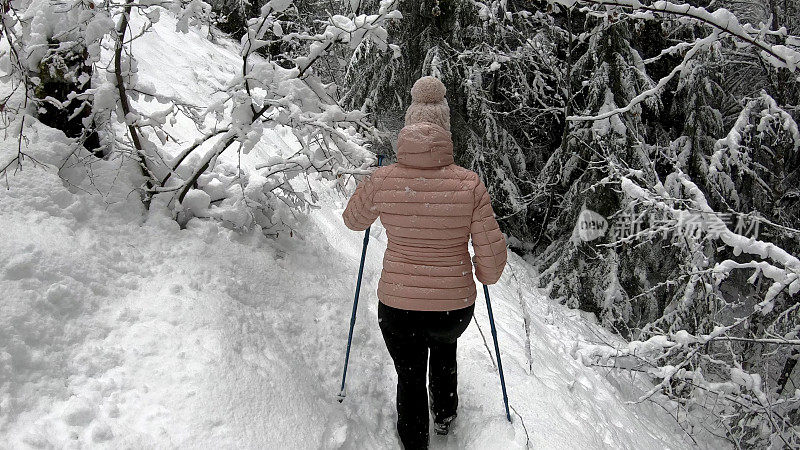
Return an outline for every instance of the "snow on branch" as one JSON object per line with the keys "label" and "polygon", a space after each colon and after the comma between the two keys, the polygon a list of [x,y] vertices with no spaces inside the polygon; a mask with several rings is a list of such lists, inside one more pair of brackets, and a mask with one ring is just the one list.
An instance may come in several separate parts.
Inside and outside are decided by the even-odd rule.
{"label": "snow on branch", "polygon": [[[800,128],[792,116],[785,110],[766,92],[762,92],[758,97],[749,100],[738,116],[736,121],[725,137],[717,141],[714,146],[714,152],[711,156],[709,164],[709,177],[716,183],[716,187],[737,204],[740,202],[740,196],[729,173],[735,171],[749,175],[755,182],[759,183],[766,193],[773,189],[751,166],[753,159],[748,149],[741,144],[746,134],[751,133],[762,139],[769,135],[776,136],[776,132],[785,133],[791,142],[792,151],[797,152],[800,148]],[[754,115],[758,120],[757,125],[750,124]]]}
{"label": "snow on branch", "polygon": [[664,77],[653,87],[642,92],[634,97],[626,106],[618,108],[611,109],[594,116],[567,116],[567,121],[601,121],[623,113],[629,112],[638,105],[644,102],[653,95],[657,95],[676,75],[684,70],[687,64],[697,52],[709,47],[712,43],[718,40],[718,33],[715,32],[702,39],[698,39],[691,45],[691,49],[687,52],[681,64],[677,65],[669,74]]}
{"label": "snow on branch", "polygon": [[[397,0],[381,0],[376,14],[329,15],[325,20],[316,21],[314,26],[323,25],[320,33],[287,13],[292,0],[273,0],[262,6],[259,17],[248,20],[248,28],[241,42],[242,72],[229,82],[224,97],[211,104],[204,115],[212,114],[229,122],[216,132],[208,134],[180,153],[170,165],[170,171],[156,190],[160,192],[173,192],[179,214],[184,202],[204,195],[193,191],[206,189],[222,196],[235,195],[237,203],[249,205],[249,218],[227,216],[239,226],[252,225],[254,221],[264,229],[278,230],[289,225],[295,210],[303,210],[311,206],[306,194],[316,199],[315,193],[297,189],[289,181],[297,175],[316,173],[333,180],[342,174],[367,172],[374,159],[372,153],[368,151],[366,137],[375,132],[363,111],[344,109],[336,96],[339,88],[314,70],[315,63],[331,53],[337,45],[355,48],[363,41],[372,41],[381,50],[389,49],[385,24],[402,16],[396,8]],[[223,167],[217,173],[216,160],[227,148],[238,142],[238,152],[245,154],[260,144],[265,129],[283,125],[293,132],[300,149],[290,156],[271,156],[243,175],[241,167],[234,169],[242,188],[231,195],[230,184],[234,182]],[[191,153],[202,149],[206,152],[199,162],[194,162],[189,176],[181,179],[172,176]],[[264,47],[280,48],[285,42],[295,49],[288,53],[262,55]],[[207,184],[212,177],[226,180],[221,186]],[[202,144],[212,139],[216,139],[210,151]],[[286,34],[284,27],[295,31]]]}
{"label": "snow on branch", "polygon": [[[786,422],[787,412],[797,408],[800,403],[800,390],[787,389],[777,390],[757,372],[759,368],[749,365],[742,349],[797,348],[800,344],[795,334],[773,335],[759,331],[751,325],[770,312],[771,301],[765,299],[741,317],[726,325],[717,325],[708,333],[692,333],[684,329],[667,331],[649,330],[650,337],[621,345],[597,344],[578,344],[571,354],[585,365],[643,372],[653,378],[654,386],[636,401],[651,400],[681,415],[683,421],[693,417],[701,424],[705,418],[726,414],[718,425],[728,428],[725,435],[734,442],[753,430],[763,430],[790,447],[800,442],[796,429]],[[756,264],[773,272],[769,276],[782,277],[786,272],[763,261],[741,266],[750,267]],[[714,269],[729,270],[734,268],[735,263],[728,261]],[[742,429],[736,429],[744,420],[748,425]],[[785,283],[776,282],[774,286],[785,287]]]}
{"label": "snow on branch", "polygon": [[[671,15],[687,21],[711,27],[713,32],[708,36],[693,43],[679,43],[665,50],[659,57],[665,53],[673,53],[688,48],[687,56],[693,56],[698,50],[699,41],[706,47],[727,35],[744,44],[754,47],[764,61],[776,68],[783,68],[795,73],[800,63],[800,52],[788,45],[770,43],[764,39],[767,30],[741,23],[734,13],[726,9],[718,9],[712,12],[705,9],[687,4],[678,4],[667,1],[658,1],[649,6],[637,0],[549,0],[550,4],[570,8],[584,6],[591,6],[629,9],[628,17],[640,19],[652,19],[656,15]],[[649,97],[656,94],[678,73],[685,68],[686,63],[692,58],[685,58],[682,63],[676,67],[653,88],[643,92],[635,97],[629,104],[594,116],[568,116],[567,121],[595,121],[607,119],[612,116],[628,112]],[[786,36],[786,42],[796,42],[797,38]]]}
{"label": "snow on branch", "polygon": [[[684,174],[678,170],[674,175],[684,187],[694,204],[701,212],[706,213],[709,221],[707,225],[717,231],[721,240],[733,249],[734,253],[738,255],[742,252],[768,259],[783,266],[783,269],[775,267],[780,272],[780,276],[776,273],[770,272],[772,279],[791,284],[789,293],[793,295],[800,290],[800,260],[774,244],[743,236],[730,230],[726,224],[709,205],[701,189]],[[692,213],[690,211],[677,209],[657,198],[630,179],[621,175],[620,180],[621,188],[625,194],[638,200],[643,201],[672,215],[679,216]],[[730,266],[720,266],[721,272],[732,267]]]}
{"label": "snow on branch", "polygon": [[[641,332],[649,338],[632,341],[624,345],[584,344],[574,347],[572,355],[588,365],[622,369],[637,368],[657,380],[655,386],[638,400],[666,399],[667,406],[683,409],[688,416],[697,407],[703,408],[709,395],[716,399],[708,413],[714,415],[723,410],[736,411],[731,423],[741,420],[749,420],[753,427],[767,429],[785,445],[791,446],[800,442],[800,435],[786,422],[787,412],[799,407],[800,392],[774,390],[741,353],[748,348],[800,347],[797,327],[776,326],[797,308],[789,298],[800,292],[800,260],[775,244],[744,236],[731,230],[718,214],[711,208],[702,191],[686,174],[678,170],[669,175],[663,184],[658,183],[652,188],[642,186],[621,168],[608,178],[616,179],[626,197],[677,219],[685,220],[698,209],[705,219],[699,224],[704,232],[686,237],[690,241],[707,240],[711,246],[717,239],[727,246],[735,256],[752,255],[751,261],[727,259],[718,262],[709,270],[693,274],[687,289],[692,290],[697,283],[706,291],[706,298],[681,298],[684,309],[709,308],[702,319],[707,321],[706,325],[691,332],[684,328],[663,330],[648,325]],[[754,270],[748,281],[754,284],[759,277],[770,281],[762,297],[747,298],[743,305],[731,305],[714,292],[734,270]],[[681,198],[672,198],[667,188],[680,188]],[[732,318],[726,308],[736,311]],[[733,435],[745,432],[739,429]]]}
{"label": "snow on branch", "polygon": [[[228,211],[225,220],[238,229],[259,222],[263,228],[284,229],[296,211],[305,210],[316,194],[298,190],[289,181],[299,173],[317,173],[328,179],[366,171],[374,161],[367,139],[376,132],[364,111],[344,108],[337,97],[341,90],[325,71],[315,71],[315,63],[339,50],[344,54],[364,40],[382,50],[398,50],[387,42],[386,23],[401,18],[397,0],[380,0],[371,13],[354,12],[344,16],[317,9],[319,20],[307,20],[297,0],[267,0],[246,23],[240,49],[241,69],[216,94],[208,106],[182,105],[180,100],[161,95],[152,84],[142,80],[133,42],[150,32],[165,15],[179,33],[188,33],[193,26],[209,24],[212,6],[201,0],[125,0],[100,7],[77,0],[63,2],[12,2],[0,22],[0,35],[9,50],[0,53],[0,64],[11,71],[12,93],[24,90],[25,105],[63,110],[72,102],[82,106],[70,111],[70,119],[102,131],[104,157],[121,154],[138,167],[135,180],[145,206],[157,197],[180,219],[187,199],[206,215],[216,209]],[[243,154],[258,146],[264,146],[265,130],[277,127],[291,129],[300,150],[280,164],[261,164],[259,169],[232,167],[220,156],[229,149]],[[23,109],[7,104],[10,96],[0,100],[0,118],[20,125],[20,150],[14,159],[0,161],[0,177],[35,159],[22,150],[22,129],[29,123]],[[39,72],[52,74],[58,63],[74,56],[77,62],[63,72],[63,78],[85,88],[58,98],[36,95],[47,78]],[[182,112],[203,136],[183,145],[167,130]],[[113,44],[109,68],[101,67],[101,42],[109,37]],[[156,112],[139,104],[155,99],[170,106]],[[173,156],[165,147],[168,141],[182,145]],[[204,206],[209,195],[215,209]],[[93,70],[109,76],[91,76]],[[75,68],[91,66],[83,73]]]}
{"label": "snow on branch", "polygon": [[[755,47],[762,52],[762,56],[769,55],[769,61],[777,67],[785,67],[794,72],[800,62],[800,52],[784,45],[771,44],[763,39],[763,34],[751,25],[747,24],[741,24],[735,14],[728,10],[722,8],[711,12],[701,7],[696,7],[689,4],[678,4],[663,0],[655,2],[651,5],[644,4],[637,0],[549,0],[550,3],[570,8],[579,5],[595,5],[600,6],[630,8],[636,13],[667,14],[683,18],[709,26],[734,37]],[[652,16],[637,14],[641,18],[647,18]]]}

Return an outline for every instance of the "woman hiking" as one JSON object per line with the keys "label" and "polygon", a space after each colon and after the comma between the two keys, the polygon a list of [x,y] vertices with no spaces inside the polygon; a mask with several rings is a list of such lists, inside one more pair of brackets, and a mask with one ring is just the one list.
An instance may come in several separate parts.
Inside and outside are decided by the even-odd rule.
{"label": "woman hiking", "polygon": [[[397,163],[378,168],[358,185],[343,214],[344,223],[352,230],[363,231],[379,217],[386,230],[388,241],[377,291],[379,326],[397,371],[397,430],[404,449],[427,449],[429,440],[428,395],[436,434],[446,434],[458,412],[456,340],[466,329],[473,314],[476,290],[468,248],[469,237],[473,241],[475,276],[486,285],[498,282],[506,263],[507,255],[505,239],[495,219],[487,189],[476,173],[454,164],[449,108],[445,98],[446,88],[437,78],[426,76],[418,79],[411,90],[412,102],[405,115],[405,126],[398,134]],[[426,369],[429,377],[430,395],[426,389]]]}

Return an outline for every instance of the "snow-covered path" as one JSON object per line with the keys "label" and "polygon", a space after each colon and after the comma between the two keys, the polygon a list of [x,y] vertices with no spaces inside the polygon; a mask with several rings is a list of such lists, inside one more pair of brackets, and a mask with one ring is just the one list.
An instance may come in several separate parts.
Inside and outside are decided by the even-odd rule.
{"label": "snow-covered path", "polygon": [[[381,226],[373,226],[352,353],[347,400],[341,405],[336,399],[362,235],[347,230],[340,221],[341,199],[326,196],[303,230],[305,241],[290,237],[276,241],[237,235],[211,222],[194,220],[186,231],[156,212],[141,224],[139,210],[120,207],[110,212],[95,212],[100,199],[68,192],[54,174],[37,170],[31,181],[12,178],[12,190],[0,193],[0,224],[7,237],[0,243],[1,267],[0,372],[1,387],[0,440],[10,448],[106,444],[110,447],[208,446],[256,448],[390,448],[398,446],[394,429],[394,371],[377,327],[375,290],[386,237]],[[476,323],[472,324],[459,343],[461,414],[452,436],[432,438],[434,448],[525,448],[524,420],[532,448],[682,448],[688,445],[668,416],[651,405],[624,405],[613,379],[583,366],[568,354],[572,343],[606,333],[574,312],[553,304],[534,290],[528,264],[513,255],[500,284],[491,287],[512,407],[520,416],[512,427],[505,422],[498,377]],[[484,303],[479,300],[476,316],[491,346]],[[523,320],[525,308],[530,319],[530,354]]]}
{"label": "snow-covered path", "polygon": [[[320,209],[313,212],[295,237],[283,236],[277,240],[238,234],[209,221],[193,219],[184,231],[157,206],[145,217],[133,198],[108,206],[103,198],[69,190],[51,169],[27,167],[21,175],[10,178],[11,189],[0,191],[0,425],[0,448],[165,448],[396,448],[394,393],[396,375],[377,326],[375,293],[386,241],[381,225],[373,225],[351,357],[346,401],[336,402],[363,234],[346,230],[339,217],[345,201],[320,185]],[[479,297],[475,320],[458,343],[460,414],[451,436],[432,436],[432,448],[619,448],[638,449],[687,448],[692,444],[666,412],[651,404],[625,404],[636,397],[614,375],[588,368],[569,355],[575,343],[615,339],[579,313],[552,303],[535,288],[535,272],[520,258],[513,255],[500,283],[490,288],[515,424],[505,420],[498,376],[488,349],[492,345],[484,301]],[[153,32],[137,42],[141,76],[191,103],[207,98],[240,63],[233,47],[212,45],[198,33],[178,34],[166,13]],[[32,152],[55,153],[61,134],[37,125],[29,143]],[[250,154],[255,159],[283,145],[276,130],[272,141]],[[178,123],[174,131],[182,140],[192,138],[191,127]],[[13,151],[17,141],[0,142],[0,154]],[[206,81],[174,84],[173,79]]]}

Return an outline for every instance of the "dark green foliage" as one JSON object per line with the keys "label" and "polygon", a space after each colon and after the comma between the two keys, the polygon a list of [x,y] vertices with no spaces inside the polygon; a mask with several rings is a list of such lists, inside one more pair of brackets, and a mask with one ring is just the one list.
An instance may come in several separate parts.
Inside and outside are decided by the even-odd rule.
{"label": "dark green foliage", "polygon": [[[61,50],[58,43],[50,41],[50,50],[39,65],[39,83],[34,90],[34,97],[39,100],[37,117],[44,124],[63,131],[69,138],[81,138],[84,147],[100,158],[103,154],[99,137],[92,124],[85,126],[83,120],[92,116],[91,97],[82,96],[91,86],[92,66],[86,64],[88,55],[85,48],[79,45],[67,50]],[[70,100],[70,93],[78,96]],[[49,99],[62,103],[60,106]]]}
{"label": "dark green foliage", "polygon": [[505,10],[492,3],[480,15],[472,2],[464,0],[404,0],[399,5],[404,18],[390,34],[401,49],[401,57],[378,56],[367,48],[357,49],[347,78],[353,87],[344,97],[353,107],[365,106],[377,119],[396,118],[390,123],[382,123],[396,130],[402,125],[400,118],[410,102],[410,88],[419,77],[430,74],[439,77],[447,87],[456,163],[479,172],[493,196],[495,210],[505,232],[514,237],[512,245],[520,246],[534,235],[537,210],[533,205],[538,194],[538,187],[534,182],[534,175],[558,146],[563,125],[563,81],[564,61],[558,57],[559,43],[565,40],[565,34],[552,25],[552,18],[539,12],[539,2],[509,2]]}
{"label": "dark green foliage", "polygon": [[246,32],[248,19],[259,16],[260,7],[267,1],[261,0],[214,0],[210,2],[214,13],[214,23],[217,28],[237,39],[241,38]]}

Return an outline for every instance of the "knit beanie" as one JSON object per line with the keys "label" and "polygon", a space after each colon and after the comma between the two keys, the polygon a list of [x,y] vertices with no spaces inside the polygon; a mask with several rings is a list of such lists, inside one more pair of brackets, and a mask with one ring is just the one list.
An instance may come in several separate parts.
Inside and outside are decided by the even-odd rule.
{"label": "knit beanie", "polygon": [[405,125],[421,122],[428,122],[436,124],[444,128],[445,130],[450,131],[450,112],[448,104],[445,98],[446,89],[443,83],[438,79],[432,76],[424,76],[416,81],[411,90],[412,102],[406,112],[405,119]]}

